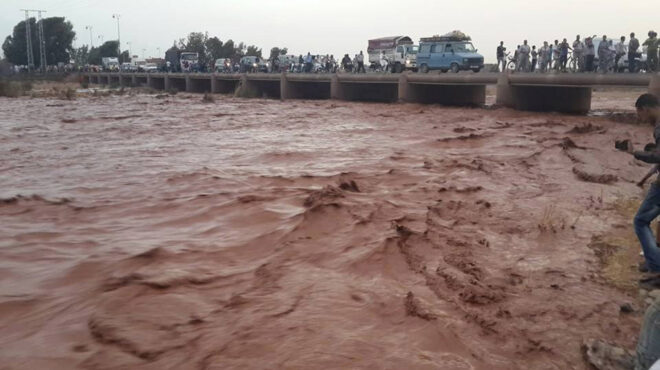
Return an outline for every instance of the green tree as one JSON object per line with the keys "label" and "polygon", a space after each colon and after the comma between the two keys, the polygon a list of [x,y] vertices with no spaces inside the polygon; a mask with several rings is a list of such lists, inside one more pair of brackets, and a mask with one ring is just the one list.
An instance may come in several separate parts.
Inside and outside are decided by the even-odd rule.
{"label": "green tree", "polygon": [[89,56],[89,49],[87,45],[84,45],[78,48],[73,48],[71,52],[71,59],[76,65],[81,66],[88,64]]}
{"label": "green tree", "polygon": [[178,70],[179,68],[180,61],[179,60],[181,51],[175,42],[172,47],[167,50],[165,54],[165,56],[166,62],[170,62],[171,66],[174,70]]}
{"label": "green tree", "polygon": [[273,60],[274,59],[278,56],[281,55],[286,55],[288,51],[288,48],[285,47],[280,49],[279,47],[273,47],[270,52],[269,60]]}
{"label": "green tree", "polygon": [[[45,42],[46,56],[47,64],[52,65],[59,63],[69,63],[73,49],[72,45],[75,35],[72,24],[63,17],[51,17],[43,19],[43,23]],[[3,51],[6,57],[11,63],[19,65],[27,65],[27,56],[26,25],[25,21],[21,21],[15,26],[11,35],[7,36],[2,46]],[[39,50],[38,30],[38,26],[34,18],[30,18],[29,22],[31,33],[33,51],[35,66],[39,66],[41,62]]]}
{"label": "green tree", "polygon": [[118,50],[118,41],[107,41],[99,47],[94,47],[90,50],[89,55],[89,64],[96,65],[102,65],[102,58],[107,57],[119,57]]}
{"label": "green tree", "polygon": [[121,63],[130,62],[131,62],[131,58],[130,54],[128,50],[124,50],[121,54],[119,59]]}
{"label": "green tree", "polygon": [[247,50],[245,54],[247,56],[256,56],[260,58],[262,57],[262,49],[257,47],[258,46],[251,45],[247,47]]}
{"label": "green tree", "polygon": [[198,53],[199,57],[199,61],[200,65],[206,65],[208,61],[208,58],[206,54],[206,43],[208,39],[208,34],[200,32],[191,32],[186,39],[181,39],[179,42],[179,46],[182,51],[190,52],[194,52]]}
{"label": "green tree", "polygon": [[224,54],[225,50],[223,47],[223,42],[216,37],[212,37],[207,39],[205,45],[207,56],[210,61],[214,61],[220,58],[225,58]]}

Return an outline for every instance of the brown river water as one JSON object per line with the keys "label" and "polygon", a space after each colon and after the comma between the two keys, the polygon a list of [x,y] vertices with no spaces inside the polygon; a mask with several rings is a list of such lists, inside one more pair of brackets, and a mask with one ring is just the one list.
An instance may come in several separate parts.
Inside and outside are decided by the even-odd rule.
{"label": "brown river water", "polygon": [[417,105],[311,101],[249,100],[218,96],[214,103],[202,103],[200,95],[80,97],[72,102],[50,98],[0,99],[0,369],[350,369],[587,369],[580,346],[586,338],[601,338],[632,349],[638,334],[641,314],[621,315],[619,306],[636,298],[603,282],[597,256],[588,246],[593,236],[618,228],[629,229],[633,221],[619,216],[607,205],[620,197],[641,197],[644,192],[633,185],[649,168],[614,148],[615,138],[630,138],[638,146],[651,140],[652,128],[632,122],[632,105],[640,90],[596,92],[593,116],[582,116],[521,112],[505,109],[467,109]]}

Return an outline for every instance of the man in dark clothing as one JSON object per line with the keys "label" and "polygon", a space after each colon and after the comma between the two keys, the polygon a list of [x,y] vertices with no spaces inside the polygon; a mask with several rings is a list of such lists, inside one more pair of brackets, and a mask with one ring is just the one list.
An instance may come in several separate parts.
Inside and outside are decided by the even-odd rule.
{"label": "man in dark clothing", "polygon": [[[645,266],[641,269],[653,272],[660,273],[660,249],[657,244],[656,239],[651,230],[650,224],[654,219],[660,215],[660,178],[652,184],[646,197],[642,203],[634,219],[634,228],[640,242],[646,262]],[[643,94],[638,99],[635,105],[640,120],[655,124],[654,134],[655,146],[652,151],[638,151],[632,152],[635,158],[644,162],[654,164],[656,173],[660,166],[660,135],[660,103],[657,96],[650,94]]]}
{"label": "man in dark clothing", "polygon": [[497,48],[497,52],[496,50],[497,56],[498,66],[498,70],[500,69],[500,65],[502,65],[501,70],[502,72],[506,70],[506,62],[505,53],[506,49],[503,45],[503,41],[501,41],[499,46]]}
{"label": "man in dark clothing", "polygon": [[635,73],[636,71],[636,58],[638,53],[638,49],[640,45],[639,41],[635,37],[635,33],[631,33],[630,36],[630,40],[628,46],[629,73]]}

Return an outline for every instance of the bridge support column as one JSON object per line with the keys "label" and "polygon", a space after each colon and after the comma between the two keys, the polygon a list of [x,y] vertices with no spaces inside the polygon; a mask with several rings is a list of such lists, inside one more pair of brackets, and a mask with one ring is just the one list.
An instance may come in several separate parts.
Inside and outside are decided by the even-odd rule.
{"label": "bridge support column", "polygon": [[119,86],[122,88],[126,87],[124,85],[124,77],[122,73],[119,73]]}
{"label": "bridge support column", "polygon": [[138,85],[137,78],[135,74],[134,73],[131,77],[131,84],[133,87],[137,87]]}
{"label": "bridge support column", "polygon": [[581,114],[585,114],[591,109],[591,101],[592,91],[591,87],[585,86],[560,86],[538,85],[519,83],[521,84],[511,84],[507,74],[501,74],[498,78],[497,95],[497,104],[500,105],[520,110],[533,111],[553,111],[565,113]]}
{"label": "bridge support column", "polygon": [[280,98],[282,101],[292,98],[289,96],[291,88],[288,80],[286,75],[283,71],[280,76]]}
{"label": "bridge support column", "polygon": [[211,75],[211,93],[216,93],[217,91],[217,79],[215,73]]}
{"label": "bridge support column", "polygon": [[656,73],[651,76],[651,78],[649,86],[649,93],[653,94],[660,98],[660,74]]}
{"label": "bridge support column", "polygon": [[261,95],[258,85],[255,81],[251,81],[251,80],[247,78],[247,74],[243,74],[241,77],[238,89],[236,90],[236,94],[238,97],[253,98],[260,97]]}
{"label": "bridge support column", "polygon": [[331,79],[331,99],[340,100],[345,100],[345,94],[343,86],[339,81],[337,74],[334,74]]}
{"label": "bridge support column", "polygon": [[151,75],[149,74],[147,74],[147,85],[149,88],[153,88],[152,83],[153,79]]}
{"label": "bridge support column", "polygon": [[485,104],[486,88],[486,84],[438,83],[423,83],[419,81],[410,81],[408,72],[404,72],[400,77],[399,82],[399,100],[405,102],[427,104],[437,104],[455,106],[480,106]]}
{"label": "bridge support column", "polygon": [[185,77],[185,82],[186,92],[192,92],[193,88],[191,79],[189,75],[187,74]]}
{"label": "bridge support column", "polygon": [[166,74],[164,77],[164,89],[165,91],[169,91],[171,87],[170,78],[169,74]]}

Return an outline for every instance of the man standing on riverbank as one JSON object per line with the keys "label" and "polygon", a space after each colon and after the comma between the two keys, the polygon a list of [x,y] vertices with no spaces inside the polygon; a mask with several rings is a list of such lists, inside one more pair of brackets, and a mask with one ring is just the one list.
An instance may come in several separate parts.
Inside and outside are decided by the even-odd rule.
{"label": "man standing on riverbank", "polygon": [[[656,239],[650,227],[650,223],[660,215],[660,179],[657,179],[651,186],[634,219],[634,228],[641,245],[645,259],[645,265],[640,269],[660,274],[660,249],[657,244]],[[643,94],[637,100],[635,106],[637,110],[638,117],[644,122],[651,122],[655,124],[654,134],[655,148],[651,151],[635,151],[633,154],[636,159],[649,163],[656,164],[656,171],[660,162],[660,151],[656,148],[660,148],[660,103],[657,96],[650,94]]]}

